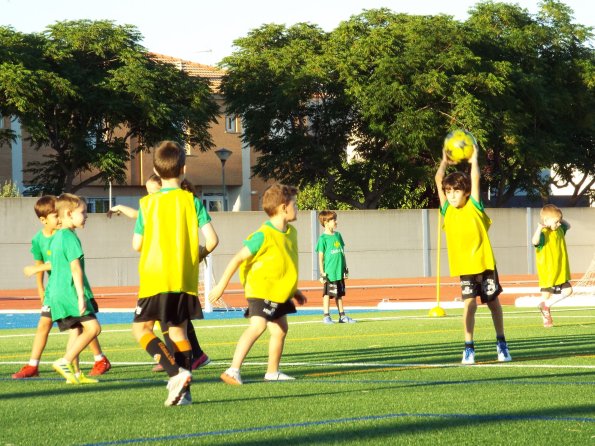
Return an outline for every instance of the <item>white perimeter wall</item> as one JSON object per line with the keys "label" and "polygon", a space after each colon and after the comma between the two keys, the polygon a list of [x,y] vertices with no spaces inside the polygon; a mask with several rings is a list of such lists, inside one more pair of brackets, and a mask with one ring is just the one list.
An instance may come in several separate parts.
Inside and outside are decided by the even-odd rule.
{"label": "white perimeter wall", "polygon": [[[343,235],[351,278],[418,277],[436,276],[437,226],[438,210],[419,210],[338,211],[338,229]],[[122,216],[109,219],[103,214],[90,214],[85,229],[78,231],[85,253],[87,275],[92,286],[114,286],[137,285],[138,279],[137,269],[138,255],[130,248],[134,222]],[[24,266],[32,263],[30,248],[31,237],[41,228],[33,210],[36,198],[0,198],[0,289],[35,288],[35,280],[23,277],[22,270]],[[539,209],[487,209],[493,222],[490,232],[500,274],[535,274],[533,249],[530,245],[530,238],[536,227]],[[267,220],[264,212],[220,212],[211,214],[213,224],[220,238],[220,245],[213,254],[215,274],[217,278],[233,255],[241,248],[243,239]],[[586,270],[595,253],[595,208],[565,208],[564,217],[573,226],[566,236],[572,273],[581,273]],[[315,212],[301,210],[296,225],[299,236],[300,266],[300,280],[306,280],[318,277],[314,248],[321,229],[317,221]],[[449,275],[445,240],[441,235],[441,276]]]}

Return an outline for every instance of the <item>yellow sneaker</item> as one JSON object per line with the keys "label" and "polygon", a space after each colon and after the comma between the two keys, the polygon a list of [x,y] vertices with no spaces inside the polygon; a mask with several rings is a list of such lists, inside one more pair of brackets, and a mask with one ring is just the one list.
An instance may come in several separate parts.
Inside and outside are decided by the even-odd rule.
{"label": "yellow sneaker", "polygon": [[67,382],[71,384],[80,384],[74,372],[72,364],[67,362],[63,357],[52,364],[53,369],[66,379]]}
{"label": "yellow sneaker", "polygon": [[79,383],[82,384],[94,384],[99,382],[97,379],[89,378],[86,376],[81,372],[77,377]]}

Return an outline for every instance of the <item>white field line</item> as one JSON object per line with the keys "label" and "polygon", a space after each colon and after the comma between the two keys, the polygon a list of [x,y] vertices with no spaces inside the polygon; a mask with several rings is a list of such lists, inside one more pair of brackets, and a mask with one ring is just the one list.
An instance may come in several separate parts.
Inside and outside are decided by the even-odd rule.
{"label": "white field line", "polygon": [[[387,363],[365,362],[349,362],[345,363],[327,362],[281,362],[283,368],[295,367],[338,368],[379,368],[383,369],[398,368],[455,368],[460,367],[468,369],[471,368],[508,368],[531,369],[595,369],[595,365],[571,365],[549,364],[527,364],[526,362],[518,363],[477,363],[471,366],[458,363],[434,363],[430,364],[422,363]],[[138,362],[111,362],[112,365],[123,366],[149,366],[155,363],[151,361],[140,361]],[[266,366],[268,362],[245,362],[242,366]],[[230,362],[212,361],[209,366],[218,366],[227,367]],[[23,363],[22,361],[0,361],[0,365],[19,365]],[[93,365],[93,361],[81,361],[80,364],[85,365]],[[52,361],[41,361],[40,364],[44,364],[51,365]]]}

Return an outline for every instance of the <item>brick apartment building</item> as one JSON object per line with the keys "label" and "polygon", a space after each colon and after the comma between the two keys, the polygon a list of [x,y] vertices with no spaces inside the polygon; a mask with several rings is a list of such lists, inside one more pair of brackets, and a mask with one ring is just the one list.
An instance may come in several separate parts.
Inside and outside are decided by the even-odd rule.
{"label": "brick apartment building", "polygon": [[[220,108],[217,122],[211,126],[210,133],[215,145],[213,149],[204,153],[188,147],[187,170],[187,178],[194,186],[210,212],[223,210],[222,164],[214,151],[224,147],[232,152],[225,164],[225,179],[228,210],[233,211],[260,210],[260,199],[267,184],[258,178],[251,178],[252,167],[255,163],[256,156],[253,150],[241,141],[241,121],[238,117],[226,115],[224,101],[219,89],[224,71],[217,68],[153,53],[152,57],[161,62],[170,63],[193,76],[199,76],[208,80],[214,97]],[[129,143],[132,157],[127,166],[126,184],[122,185],[113,184],[111,190],[103,184],[98,183],[83,188],[76,192],[88,200],[90,212],[106,212],[109,207],[109,198],[111,193],[112,201],[111,205],[120,204],[137,207],[139,198],[145,195],[144,181],[152,174],[152,155],[144,153],[134,154],[137,144],[134,138],[130,138]],[[16,184],[22,192],[30,182],[30,177],[22,172],[29,162],[43,160],[44,150],[35,151],[29,143],[26,128],[22,128],[18,120],[3,116],[0,120],[3,129],[10,128],[17,134],[17,140],[8,146],[0,146],[0,185],[9,179]],[[81,174],[81,180],[93,173]]]}

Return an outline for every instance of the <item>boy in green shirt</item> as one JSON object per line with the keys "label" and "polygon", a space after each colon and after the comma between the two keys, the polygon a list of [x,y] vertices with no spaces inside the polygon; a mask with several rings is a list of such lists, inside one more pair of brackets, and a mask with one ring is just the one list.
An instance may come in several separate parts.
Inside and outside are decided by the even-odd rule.
{"label": "boy in green shirt", "polygon": [[320,280],[323,285],[323,322],[327,324],[332,324],[333,322],[330,316],[330,299],[335,299],[336,304],[339,312],[339,323],[353,323],[357,321],[345,315],[343,304],[343,296],[345,296],[345,280],[348,276],[348,271],[345,258],[344,249],[345,244],[340,233],[336,231],[337,223],[337,214],[333,211],[324,210],[319,213],[319,221],[324,229],[324,233],[319,238],[316,246],[319,262]]}
{"label": "boy in green shirt", "polygon": [[66,193],[59,196],[56,202],[56,210],[60,219],[61,229],[56,233],[50,246],[51,252],[50,256],[52,275],[48,285],[48,293],[52,316],[61,331],[71,330],[66,351],[63,357],[53,363],[53,368],[71,384],[84,384],[98,381],[86,378],[83,373],[78,370],[78,355],[101,333],[101,327],[95,315],[97,308],[85,272],[84,255],[80,241],[74,230],[83,228],[87,219],[86,204],[82,199],[75,195]]}

